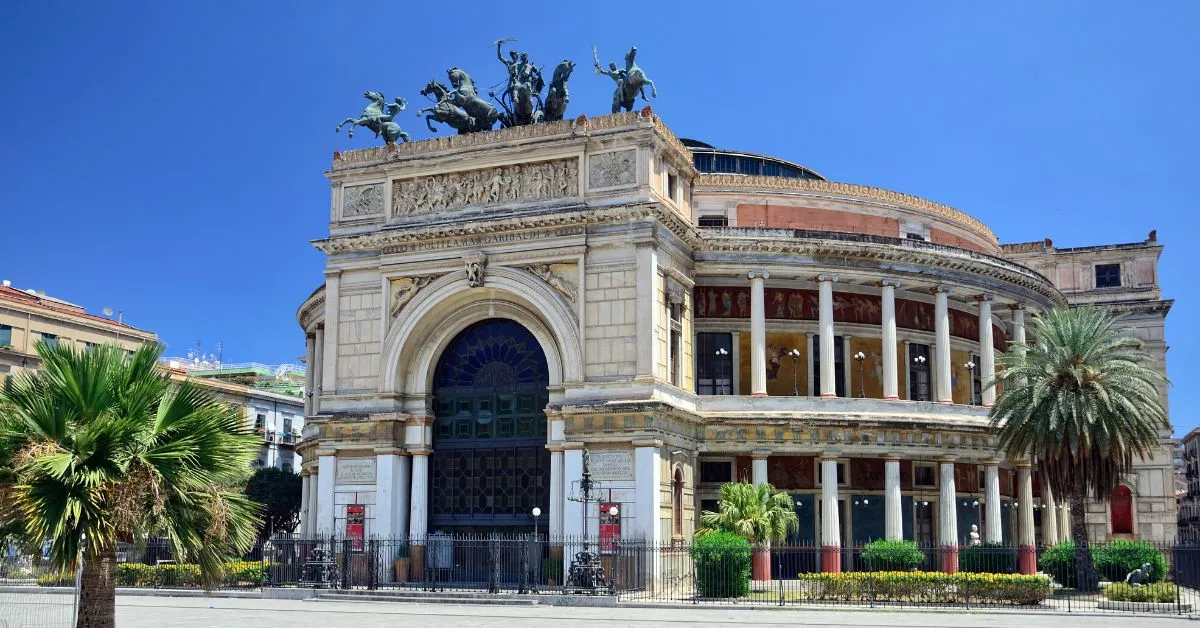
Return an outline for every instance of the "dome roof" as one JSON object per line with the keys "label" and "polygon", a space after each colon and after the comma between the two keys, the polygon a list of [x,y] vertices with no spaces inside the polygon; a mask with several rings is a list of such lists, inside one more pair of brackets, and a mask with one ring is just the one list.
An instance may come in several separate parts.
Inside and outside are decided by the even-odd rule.
{"label": "dome roof", "polygon": [[808,168],[795,163],[773,157],[740,151],[734,151],[716,148],[702,141],[686,138],[680,138],[681,143],[692,153],[694,166],[700,173],[737,174],[818,180],[825,181],[825,177]]}

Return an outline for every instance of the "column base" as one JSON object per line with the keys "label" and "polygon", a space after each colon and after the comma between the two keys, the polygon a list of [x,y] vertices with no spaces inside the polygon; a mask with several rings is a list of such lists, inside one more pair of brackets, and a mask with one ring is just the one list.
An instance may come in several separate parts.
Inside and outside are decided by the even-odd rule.
{"label": "column base", "polygon": [[1037,563],[1036,548],[1031,545],[1021,545],[1019,549],[1019,572],[1024,575],[1034,575],[1037,571]]}
{"label": "column base", "polygon": [[901,399],[897,396],[885,396],[884,399],[890,401],[898,400]]}
{"label": "column base", "polygon": [[941,571],[948,574],[953,574],[958,572],[958,547],[954,545],[949,545],[941,547]]}
{"label": "column base", "polygon": [[822,393],[819,398],[837,398],[837,397],[836,393]]}
{"label": "column base", "polygon": [[761,581],[771,581],[771,552],[769,548],[758,548],[753,550],[752,557],[752,567],[751,576],[752,580]]}
{"label": "column base", "polygon": [[841,573],[841,559],[842,549],[838,546],[822,546],[821,551],[821,568],[823,573]]}
{"label": "column base", "polygon": [[953,405],[953,401],[951,400],[939,400],[938,404],[947,405]]}
{"label": "column base", "polygon": [[751,393],[751,396],[756,397],[764,397],[768,396],[768,393],[764,392],[755,392]]}

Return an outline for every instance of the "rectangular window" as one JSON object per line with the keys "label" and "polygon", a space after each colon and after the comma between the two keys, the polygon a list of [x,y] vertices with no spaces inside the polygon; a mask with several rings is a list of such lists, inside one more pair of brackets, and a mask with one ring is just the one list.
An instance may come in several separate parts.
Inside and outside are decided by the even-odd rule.
{"label": "rectangular window", "polygon": [[285,435],[290,435],[292,432],[292,428],[293,418],[289,416],[285,416],[282,421],[282,430]]}
{"label": "rectangular window", "polygon": [[732,395],[732,336],[728,333],[698,333],[696,337],[697,343],[697,369],[696,392],[700,395]]}
{"label": "rectangular window", "polygon": [[984,467],[978,467],[978,476],[979,490],[982,492],[986,492],[987,489],[986,484],[986,471]]}
{"label": "rectangular window", "polygon": [[57,347],[59,339],[58,335],[42,332],[40,334],[41,340],[46,347],[51,349]]}
{"label": "rectangular window", "polygon": [[978,355],[970,355],[970,362],[975,366],[970,370],[971,382],[971,405],[982,406],[982,394],[981,361]]}
{"label": "rectangular window", "polygon": [[923,235],[918,233],[908,232],[905,238],[913,240],[925,241],[926,239]]}
{"label": "rectangular window", "polygon": [[266,424],[266,415],[261,413],[257,413],[255,421],[255,430],[261,432],[265,430]]}
{"label": "rectangular window", "polygon": [[701,227],[728,227],[728,220],[727,216],[721,215],[709,215],[707,216],[700,216],[698,219],[698,225]]}
{"label": "rectangular window", "polygon": [[913,482],[915,487],[932,488],[936,487],[936,469],[934,464],[930,463],[913,463]]}
{"label": "rectangular window", "polygon": [[730,461],[702,461],[700,463],[700,481],[704,483],[723,483],[732,481],[733,477],[732,469],[733,465]]}
{"label": "rectangular window", "polygon": [[7,325],[0,325],[0,347],[11,348],[12,344],[12,327]]}
{"label": "rectangular window", "polygon": [[[834,336],[834,358],[835,392],[838,397],[845,397],[845,361],[843,336]],[[822,389],[820,379],[821,371],[820,352],[820,334],[815,334],[812,339],[813,366],[815,394],[819,395]]]}
{"label": "rectangular window", "polygon": [[[847,486],[847,480],[848,476],[847,469],[847,462],[838,460],[837,463],[837,482],[839,486]],[[823,465],[821,459],[816,459],[817,471],[817,484],[820,485],[822,481],[822,473]]]}
{"label": "rectangular window", "polygon": [[669,364],[668,362],[669,380],[671,384],[677,386],[681,385],[682,325],[683,304],[679,303],[668,303],[669,329],[668,348]]}
{"label": "rectangular window", "polygon": [[669,198],[677,203],[679,202],[679,176],[673,173],[668,173],[667,178],[667,194]]}
{"label": "rectangular window", "polygon": [[1100,264],[1095,266],[1095,284],[1097,288],[1121,287],[1120,264]]}
{"label": "rectangular window", "polygon": [[909,400],[930,401],[930,349],[929,345],[909,343]]}

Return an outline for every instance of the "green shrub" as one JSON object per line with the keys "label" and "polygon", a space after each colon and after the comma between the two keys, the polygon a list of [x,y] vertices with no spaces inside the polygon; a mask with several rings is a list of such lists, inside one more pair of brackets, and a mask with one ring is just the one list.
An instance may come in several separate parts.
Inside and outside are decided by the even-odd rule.
{"label": "green shrub", "polygon": [[804,591],[810,599],[823,600],[939,603],[980,603],[1026,605],[1038,604],[1052,595],[1051,581],[1043,576],[1002,574],[922,572],[903,572],[800,573],[797,579],[810,584]]}
{"label": "green shrub", "polygon": [[1118,539],[1092,549],[1096,572],[1103,578],[1115,583],[1123,582],[1129,573],[1147,563],[1151,565],[1150,583],[1162,581],[1166,573],[1166,561],[1164,555],[1151,543],[1144,541],[1135,541]]}
{"label": "green shrub", "polygon": [[1176,585],[1163,582],[1136,587],[1122,582],[1117,582],[1105,587],[1103,593],[1107,599],[1114,601],[1172,603],[1177,601],[1178,591]]}
{"label": "green shrub", "polygon": [[958,549],[959,571],[971,573],[1015,573],[1017,569],[1017,554],[1016,549],[997,542],[986,542],[978,544],[965,546]]}
{"label": "green shrub", "polygon": [[915,569],[923,563],[925,556],[916,542],[903,540],[876,540],[865,545],[861,556],[871,571],[910,571]]}
{"label": "green shrub", "polygon": [[751,545],[745,538],[726,531],[715,531],[696,538],[690,550],[695,569],[697,585],[701,597],[723,598],[744,596],[749,592],[751,565]]}
{"label": "green shrub", "polygon": [[1039,560],[1039,567],[1041,571],[1047,574],[1064,587],[1072,588],[1076,585],[1075,542],[1067,539],[1045,550]]}
{"label": "green shrub", "polygon": [[52,572],[41,576],[36,579],[36,585],[44,587],[74,586],[75,577],[73,572]]}

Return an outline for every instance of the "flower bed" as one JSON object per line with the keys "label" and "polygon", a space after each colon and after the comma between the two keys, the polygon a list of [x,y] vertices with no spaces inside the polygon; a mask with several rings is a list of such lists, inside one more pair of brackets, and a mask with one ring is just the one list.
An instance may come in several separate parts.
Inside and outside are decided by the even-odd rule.
{"label": "flower bed", "polygon": [[806,597],[817,600],[935,603],[965,603],[1030,605],[1039,604],[1052,594],[1051,580],[1043,576],[975,573],[907,572],[852,572],[848,573],[824,573],[800,574],[797,579],[811,584]]}
{"label": "flower bed", "polygon": [[1178,598],[1178,591],[1175,584],[1161,582],[1136,587],[1125,583],[1114,583],[1104,588],[1103,593],[1105,598],[1113,601],[1175,603]]}
{"label": "flower bed", "polygon": [[[203,584],[201,579],[199,566],[195,564],[171,564],[149,565],[138,563],[117,563],[115,571],[117,587],[201,588]],[[218,585],[225,587],[260,587],[266,582],[266,573],[261,562],[253,561],[235,561],[226,564],[225,579]],[[74,586],[74,574],[67,572],[46,574],[36,580],[39,586]]]}

